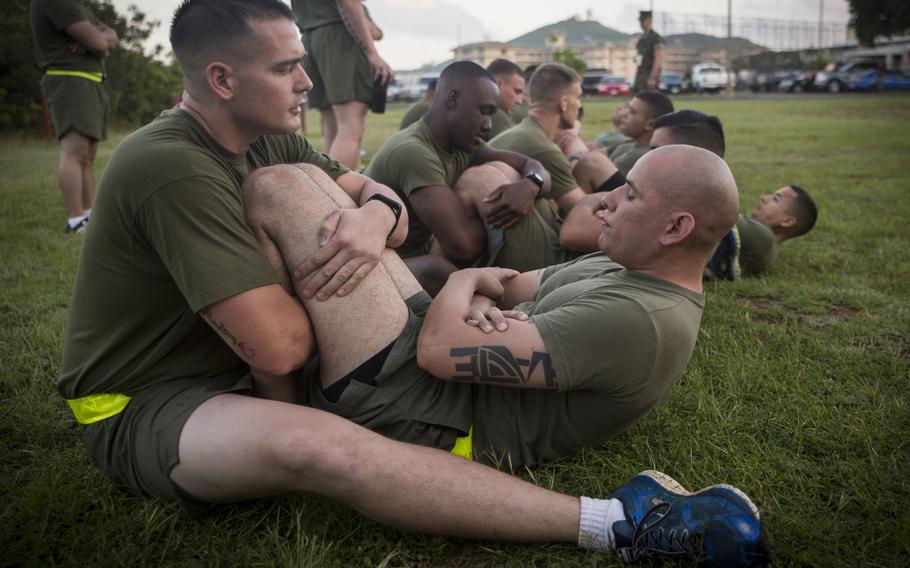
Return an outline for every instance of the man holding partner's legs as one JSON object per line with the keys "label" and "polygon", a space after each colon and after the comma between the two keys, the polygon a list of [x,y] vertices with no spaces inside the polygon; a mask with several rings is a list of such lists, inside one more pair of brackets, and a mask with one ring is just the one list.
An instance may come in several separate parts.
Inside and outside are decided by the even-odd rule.
{"label": "man holding partner's legs", "polygon": [[[194,508],[295,491],[311,491],[336,499],[388,525],[439,534],[527,541],[572,541],[586,547],[616,548],[626,560],[654,554],[745,564],[758,560],[758,512],[746,497],[720,485],[691,496],[667,477],[651,472],[640,475],[607,500],[580,499],[551,492],[440,450],[392,441],[329,413],[281,401],[289,384],[262,374],[253,381],[248,365],[279,376],[309,360],[319,341],[324,379],[345,378],[391,337],[388,331],[334,354],[331,340],[313,331],[344,316],[344,305],[371,304],[349,317],[383,319],[390,330],[404,329],[412,316],[399,308],[416,290],[401,262],[388,249],[370,278],[361,277],[371,255],[336,243],[355,224],[367,249],[404,239],[391,203],[366,197],[388,190],[318,154],[298,135],[300,104],[310,82],[300,66],[304,53],[287,6],[274,0],[188,0],[177,9],[171,31],[173,48],[186,78],[182,105],[124,140],[111,159],[100,188],[95,220],[84,244],[68,326],[59,389],[81,424],[88,453],[116,484],[135,494],[175,499]],[[267,258],[292,268],[320,266],[306,281],[288,280],[303,304],[286,294]],[[324,303],[312,296],[315,279],[323,280]],[[285,161],[307,161],[308,165],[266,167]],[[253,232],[262,244],[274,243],[263,256]],[[287,214],[300,214],[291,224],[281,220]],[[382,293],[384,308],[371,305]],[[239,200],[242,184],[249,209]]]}

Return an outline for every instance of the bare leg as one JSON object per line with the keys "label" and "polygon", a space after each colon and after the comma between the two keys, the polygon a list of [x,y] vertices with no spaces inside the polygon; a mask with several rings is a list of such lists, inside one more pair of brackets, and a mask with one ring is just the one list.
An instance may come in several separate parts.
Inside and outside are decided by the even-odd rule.
{"label": "bare leg", "polygon": [[336,499],[385,524],[406,529],[462,537],[530,541],[576,541],[579,522],[579,499],[548,491],[495,470],[439,450],[396,442],[328,413],[306,407],[236,395],[219,395],[202,404],[189,419],[180,438],[180,462],[170,475],[190,495],[212,502],[229,502],[295,491],[309,491]]}
{"label": "bare leg", "polygon": [[337,132],[330,146],[327,145],[329,155],[350,169],[356,169],[359,163],[362,138],[364,133],[367,104],[357,101],[351,101],[331,107],[337,127]]}
{"label": "bare leg", "polygon": [[[405,325],[408,311],[403,299],[421,290],[405,265],[392,251],[387,251],[379,265],[364,279],[352,293],[344,297],[333,296],[323,302],[314,298],[302,300],[313,326],[319,348],[322,386],[330,386],[396,339]],[[318,228],[330,213],[340,207],[356,207],[349,197],[321,170],[312,165],[271,167],[258,170],[247,179],[242,190],[248,222],[267,254],[274,263],[280,257],[285,267],[293,269],[318,249]],[[303,282],[295,281],[291,284],[302,299]]]}
{"label": "bare leg", "polygon": [[60,139],[60,159],[58,167],[58,182],[66,204],[68,216],[73,217],[81,216],[84,210],[83,203],[83,186],[85,177],[84,173],[87,167],[91,172],[91,164],[89,160],[91,140],[72,129]]}
{"label": "bare leg", "polygon": [[337,125],[335,117],[331,107],[328,107],[320,110],[321,125],[323,133],[323,153],[328,154],[335,139],[337,134]]}
{"label": "bare leg", "polygon": [[95,182],[93,168],[98,146],[97,141],[91,140],[89,146],[87,158],[87,162],[83,169],[83,175],[81,197],[83,211],[90,209],[93,205],[94,189]]}
{"label": "bare leg", "polygon": [[469,216],[485,219],[495,204],[488,204],[483,201],[492,191],[504,184],[517,182],[520,178],[520,174],[509,166],[501,162],[491,162],[478,166],[474,166],[463,172],[457,181],[454,188],[457,194],[461,199],[466,211]]}
{"label": "bare leg", "polygon": [[606,156],[599,152],[589,152],[573,167],[573,175],[581,188],[587,193],[593,193],[606,181],[618,171],[615,165]]}

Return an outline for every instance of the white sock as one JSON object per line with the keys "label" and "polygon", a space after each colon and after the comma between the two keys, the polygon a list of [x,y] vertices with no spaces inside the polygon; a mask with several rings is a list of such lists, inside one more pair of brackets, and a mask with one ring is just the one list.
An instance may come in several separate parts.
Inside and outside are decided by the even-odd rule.
{"label": "white sock", "polygon": [[92,208],[88,208],[83,211],[83,216],[86,218],[91,218]]}
{"label": "white sock", "polygon": [[580,497],[580,517],[578,541],[578,545],[583,548],[606,550],[611,550],[615,548],[612,527],[613,523],[626,520],[622,502],[617,499],[593,499],[586,497]]}
{"label": "white sock", "polygon": [[79,216],[74,217],[70,217],[68,220],[68,224],[70,228],[74,228],[75,227],[82,221],[88,217],[84,214]]}

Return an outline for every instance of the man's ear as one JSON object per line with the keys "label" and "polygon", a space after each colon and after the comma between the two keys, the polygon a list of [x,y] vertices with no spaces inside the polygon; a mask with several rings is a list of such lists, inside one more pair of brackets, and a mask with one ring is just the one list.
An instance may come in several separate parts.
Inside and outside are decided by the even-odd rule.
{"label": "man's ear", "polygon": [[670,220],[661,236],[660,241],[661,245],[668,246],[678,244],[685,240],[695,230],[696,224],[694,217],[691,213],[683,211],[677,211],[670,214]]}
{"label": "man's ear", "polygon": [[777,226],[781,228],[788,229],[794,226],[797,221],[796,217],[791,215],[787,215]]}
{"label": "man's ear", "polygon": [[568,104],[568,97],[566,96],[561,96],[558,103],[558,109],[560,113],[562,113],[566,111]]}
{"label": "man's ear", "polygon": [[456,109],[458,105],[458,100],[459,96],[458,92],[454,89],[450,89],[446,94],[445,101],[447,109],[452,110]]}
{"label": "man's ear", "polygon": [[226,100],[234,99],[236,86],[236,76],[232,68],[227,64],[220,61],[214,61],[206,67],[205,76],[206,82],[208,86],[219,99]]}

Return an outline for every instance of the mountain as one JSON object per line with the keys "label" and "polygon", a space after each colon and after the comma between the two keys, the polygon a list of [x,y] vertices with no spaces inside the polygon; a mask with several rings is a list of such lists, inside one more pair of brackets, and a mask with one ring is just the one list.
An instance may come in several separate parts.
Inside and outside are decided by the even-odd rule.
{"label": "mountain", "polygon": [[[706,49],[719,49],[724,47],[727,41],[726,37],[720,37],[697,33],[686,33],[663,36],[668,47],[680,47]],[[761,48],[763,47],[745,38],[737,37],[731,37],[731,46],[735,51],[740,50]]]}
{"label": "mountain", "polygon": [[572,45],[595,44],[605,42],[626,43],[632,35],[604,26],[595,20],[581,20],[577,18],[569,18],[569,19],[544,26],[510,40],[505,44],[519,46],[537,46],[544,45],[549,35],[560,32],[565,34],[565,44]]}

